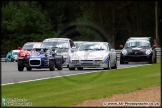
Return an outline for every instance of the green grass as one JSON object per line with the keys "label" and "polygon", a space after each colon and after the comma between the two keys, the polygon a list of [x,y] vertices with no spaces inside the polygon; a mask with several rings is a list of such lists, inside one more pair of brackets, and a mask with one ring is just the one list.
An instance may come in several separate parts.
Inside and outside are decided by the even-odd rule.
{"label": "green grass", "polygon": [[27,102],[32,102],[33,107],[34,106],[70,106],[82,103],[83,101],[88,100],[97,99],[105,97],[109,97],[115,94],[133,92],[133,91],[142,89],[150,87],[159,86],[160,84],[160,64],[155,64],[151,65],[137,67],[124,69],[112,70],[104,71],[106,72],[92,73],[79,75],[60,78],[51,79],[39,81],[29,82],[2,86],[2,92],[1,90],[2,98],[23,98],[27,99]]}

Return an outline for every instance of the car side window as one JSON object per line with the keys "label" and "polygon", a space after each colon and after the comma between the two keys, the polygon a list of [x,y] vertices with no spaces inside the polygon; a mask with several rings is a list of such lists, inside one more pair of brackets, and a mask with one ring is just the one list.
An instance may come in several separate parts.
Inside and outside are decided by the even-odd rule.
{"label": "car side window", "polygon": [[108,44],[108,50],[109,52],[112,48],[110,44]]}
{"label": "car side window", "polygon": [[71,47],[75,44],[70,40],[69,40],[70,42],[70,47]]}

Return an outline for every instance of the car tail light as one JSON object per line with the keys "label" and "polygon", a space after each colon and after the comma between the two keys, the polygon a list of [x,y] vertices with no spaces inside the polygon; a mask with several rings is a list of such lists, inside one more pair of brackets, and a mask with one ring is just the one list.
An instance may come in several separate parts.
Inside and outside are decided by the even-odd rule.
{"label": "car tail light", "polygon": [[102,60],[94,60],[97,62],[102,62]]}
{"label": "car tail light", "polygon": [[65,62],[67,58],[64,58],[64,60]]}
{"label": "car tail light", "polygon": [[103,61],[101,60],[95,60],[95,62],[99,63]]}

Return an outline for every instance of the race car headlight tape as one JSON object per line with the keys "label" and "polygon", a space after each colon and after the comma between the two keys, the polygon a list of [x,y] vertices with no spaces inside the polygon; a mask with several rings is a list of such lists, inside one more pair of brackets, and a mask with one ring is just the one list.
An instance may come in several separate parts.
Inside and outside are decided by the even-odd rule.
{"label": "race car headlight tape", "polygon": [[150,50],[146,50],[146,54],[148,55],[152,52]]}
{"label": "race car headlight tape", "polygon": [[124,48],[124,50],[122,50],[122,54],[125,55],[127,54],[127,52]]}

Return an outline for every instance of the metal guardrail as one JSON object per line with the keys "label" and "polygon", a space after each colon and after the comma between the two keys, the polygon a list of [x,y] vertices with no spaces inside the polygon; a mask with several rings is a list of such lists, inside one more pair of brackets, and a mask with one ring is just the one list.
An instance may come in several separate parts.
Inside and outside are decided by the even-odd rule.
{"label": "metal guardrail", "polygon": [[[156,48],[157,53],[157,57],[161,57],[161,48]],[[120,51],[122,50],[115,50],[117,54],[117,58],[120,58]],[[1,62],[5,62],[5,58],[3,58],[5,57],[1,58]]]}

